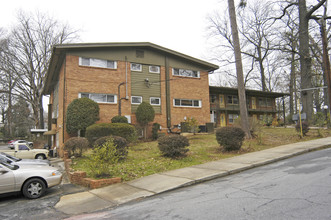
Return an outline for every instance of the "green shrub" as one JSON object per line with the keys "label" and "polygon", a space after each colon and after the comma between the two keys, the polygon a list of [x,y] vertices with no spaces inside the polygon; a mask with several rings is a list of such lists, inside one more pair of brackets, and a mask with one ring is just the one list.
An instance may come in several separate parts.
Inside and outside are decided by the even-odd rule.
{"label": "green shrub", "polygon": [[80,157],[82,154],[84,150],[88,149],[89,145],[89,143],[87,139],[82,137],[72,137],[67,140],[64,145],[64,150],[68,151],[69,157],[73,156]]}
{"label": "green shrub", "polygon": [[[302,121],[302,132],[303,136],[307,136],[306,135],[309,131],[310,130],[309,125],[308,123],[304,121],[303,123]],[[300,123],[299,120],[295,127],[297,132],[301,133]]]}
{"label": "green shrub", "polygon": [[317,113],[313,115],[313,124],[319,127],[323,127],[326,121],[326,119],[325,114],[324,114],[321,112],[317,112]]}
{"label": "green shrub", "polygon": [[112,123],[128,123],[128,119],[124,116],[114,116],[111,120]]}
{"label": "green shrub", "polygon": [[102,137],[98,139],[94,142],[94,148],[99,147],[106,143],[107,141],[112,140],[114,144],[116,147],[116,155],[118,155],[121,160],[126,158],[128,154],[128,142],[124,138],[117,136],[105,136],[107,137]]}
{"label": "green shrub", "polygon": [[138,107],[135,113],[136,117],[136,119],[139,124],[143,129],[144,133],[144,138],[147,139],[147,129],[148,123],[153,121],[155,116],[155,113],[154,109],[151,104],[150,104],[146,102],[142,102]]}
{"label": "green shrub", "polygon": [[152,138],[153,140],[157,140],[158,138],[158,133],[160,129],[160,124],[156,123],[153,123],[152,130]]}
{"label": "green shrub", "polygon": [[128,142],[132,142],[136,140],[137,138],[135,127],[129,124],[125,123],[98,123],[100,124],[95,124],[90,126],[86,129],[86,133],[85,135],[91,145],[95,144],[94,143],[98,138],[112,135],[113,136],[119,136],[125,138]]}
{"label": "green shrub", "polygon": [[112,172],[113,165],[119,162],[121,157],[117,154],[117,150],[115,144],[114,144],[112,139],[108,139],[107,141],[100,146],[94,148],[92,154],[89,156],[89,160],[88,165],[93,172],[93,176],[97,178],[102,177],[111,177],[113,170]]}
{"label": "green shrub", "polygon": [[216,130],[216,138],[218,143],[222,146],[223,146],[225,151],[229,151],[240,150],[240,149],[245,138],[245,133],[241,128],[237,127],[223,127],[221,128]]}
{"label": "green shrub", "polygon": [[159,138],[158,141],[158,147],[164,156],[174,158],[182,155],[189,151],[190,150],[185,147],[189,146],[189,142],[187,138],[183,136],[179,135],[167,135],[169,136],[164,136]]}
{"label": "green shrub", "polygon": [[66,116],[66,128],[68,133],[71,134],[76,134],[80,130],[84,132],[87,127],[93,124],[97,121],[99,120],[99,108],[98,104],[94,101],[88,98],[80,98],[72,101],[68,106]]}

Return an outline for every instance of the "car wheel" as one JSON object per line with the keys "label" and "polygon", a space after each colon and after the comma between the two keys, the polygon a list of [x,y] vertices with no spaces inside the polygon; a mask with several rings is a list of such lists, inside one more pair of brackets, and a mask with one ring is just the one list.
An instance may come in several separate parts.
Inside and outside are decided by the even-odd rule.
{"label": "car wheel", "polygon": [[35,178],[28,180],[23,186],[22,191],[24,196],[30,199],[34,199],[38,198],[43,195],[46,189],[46,185],[45,184],[42,180],[37,178]]}
{"label": "car wheel", "polygon": [[42,154],[37,154],[35,157],[35,159],[40,159],[41,160],[46,159],[46,156]]}

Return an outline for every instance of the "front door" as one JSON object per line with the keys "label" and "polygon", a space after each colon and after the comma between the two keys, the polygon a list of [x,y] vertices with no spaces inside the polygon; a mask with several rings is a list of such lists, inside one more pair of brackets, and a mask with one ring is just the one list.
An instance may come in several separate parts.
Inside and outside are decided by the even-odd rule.
{"label": "front door", "polygon": [[221,127],[225,127],[226,125],[226,118],[224,113],[221,113],[220,116],[220,125]]}
{"label": "front door", "polygon": [[254,97],[251,98],[252,102],[252,109],[256,109],[256,98]]}

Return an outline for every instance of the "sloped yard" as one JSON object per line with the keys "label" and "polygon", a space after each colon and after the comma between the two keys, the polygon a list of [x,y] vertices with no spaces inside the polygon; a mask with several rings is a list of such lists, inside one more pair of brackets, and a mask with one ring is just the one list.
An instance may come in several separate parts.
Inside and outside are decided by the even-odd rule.
{"label": "sloped yard", "polygon": [[[302,140],[294,128],[264,128],[258,133],[258,137],[254,139],[245,141],[240,151],[227,153],[222,151],[216,140],[215,134],[205,134],[189,135],[188,137],[190,144],[189,151],[185,157],[174,159],[162,157],[157,145],[157,141],[147,142],[141,142],[130,146],[128,157],[127,159],[113,166],[109,173],[111,177],[121,177],[125,181],[131,180],[156,173],[190,166],[224,158],[231,157],[249,152],[257,151],[278,146],[301,141],[305,141],[313,139],[320,138],[319,133],[323,133],[323,137],[331,136],[331,130],[310,130],[308,134]],[[88,177],[93,177],[94,172],[97,167],[92,168],[88,166],[88,159],[86,156],[91,152],[86,152],[83,157],[74,159],[72,167],[76,170],[86,171]]]}

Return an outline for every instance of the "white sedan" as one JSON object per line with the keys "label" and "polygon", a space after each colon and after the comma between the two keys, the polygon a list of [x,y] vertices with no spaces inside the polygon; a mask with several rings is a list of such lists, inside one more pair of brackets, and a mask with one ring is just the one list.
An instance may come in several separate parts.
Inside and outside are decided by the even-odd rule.
{"label": "white sedan", "polygon": [[0,194],[14,192],[22,192],[24,196],[30,199],[35,199],[40,197],[45,193],[46,189],[57,185],[61,183],[62,178],[62,174],[59,170],[55,168],[50,166],[22,165],[12,165],[4,162],[0,162]]}
{"label": "white sedan", "polygon": [[0,152],[0,161],[3,161],[10,164],[15,165],[40,165],[51,166],[50,162],[49,160],[33,159],[21,159],[8,154],[3,152]]}

